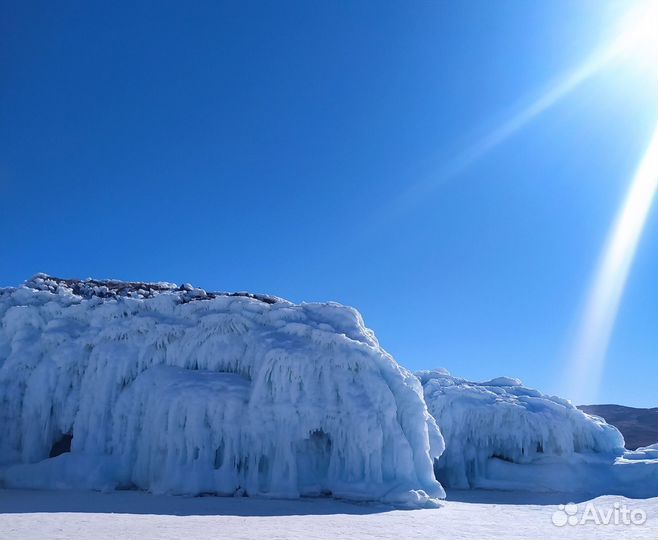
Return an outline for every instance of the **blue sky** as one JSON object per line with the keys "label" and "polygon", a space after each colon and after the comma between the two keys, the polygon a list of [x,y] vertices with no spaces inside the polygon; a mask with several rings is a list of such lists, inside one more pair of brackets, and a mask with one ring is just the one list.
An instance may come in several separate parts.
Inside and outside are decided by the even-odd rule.
{"label": "blue sky", "polygon": [[[38,271],[66,277],[100,277],[187,282],[209,289],[267,292],[298,301],[336,300],[358,308],[385,348],[411,370],[442,366],[474,380],[509,374],[552,394],[564,392],[568,356],[584,301],[609,230],[657,121],[656,79],[630,62],[611,62],[492,149],[463,164],[463,154],[613,39],[621,14],[631,3],[592,1],[513,1],[445,2],[228,2],[110,4],[17,2],[2,7],[0,57],[0,284],[17,285]],[[628,280],[609,349],[598,401],[655,407],[657,399],[657,213],[654,201]]]}

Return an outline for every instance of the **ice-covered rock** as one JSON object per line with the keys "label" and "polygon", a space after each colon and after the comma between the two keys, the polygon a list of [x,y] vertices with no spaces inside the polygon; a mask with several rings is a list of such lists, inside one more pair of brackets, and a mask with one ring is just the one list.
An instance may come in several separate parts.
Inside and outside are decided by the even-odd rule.
{"label": "ice-covered rock", "polygon": [[594,495],[613,494],[642,497],[658,495],[658,461],[655,448],[649,447],[632,452],[625,451],[622,434],[602,418],[584,413],[567,401],[526,387],[517,379],[502,377],[479,383],[452,376],[444,369],[416,373],[423,385],[428,408],[440,427],[446,442],[446,450],[436,464],[437,476],[445,487],[577,492]]}
{"label": "ice-covered rock", "polygon": [[411,506],[425,506],[444,493],[433,472],[433,460],[443,452],[443,440],[433,418],[428,414],[419,381],[383,350],[356,310],[333,303],[297,305],[275,297],[242,293],[212,293],[185,284],[63,280],[39,274],[18,288],[0,289],[0,482],[9,487],[114,489],[134,487],[160,493],[185,494],[243,494],[274,497],[329,494],[343,498],[377,500]]}
{"label": "ice-covered rock", "polygon": [[645,447],[640,447],[635,450],[628,450],[623,454],[623,459],[632,460],[649,460],[658,459],[658,442],[653,444]]}

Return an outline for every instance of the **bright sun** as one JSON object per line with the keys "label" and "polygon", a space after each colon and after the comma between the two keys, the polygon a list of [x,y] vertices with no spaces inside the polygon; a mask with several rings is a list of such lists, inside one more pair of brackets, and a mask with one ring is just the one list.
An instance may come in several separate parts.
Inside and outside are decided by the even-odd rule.
{"label": "bright sun", "polygon": [[622,56],[639,63],[644,67],[653,68],[658,67],[658,0],[648,0],[640,3],[632,9],[621,20],[618,36],[612,47],[613,54]]}
{"label": "bright sun", "polygon": [[[630,184],[628,193],[612,226],[601,256],[583,312],[580,331],[569,366],[570,396],[584,402],[595,400],[604,367],[607,348],[611,337],[615,321],[634,256],[654,198],[658,190],[658,126],[655,126],[650,142]],[[622,20],[618,37],[604,54],[598,57],[597,67],[615,59],[632,62],[644,69],[651,70],[654,77],[658,74],[658,10],[656,1],[646,1],[636,6]]]}

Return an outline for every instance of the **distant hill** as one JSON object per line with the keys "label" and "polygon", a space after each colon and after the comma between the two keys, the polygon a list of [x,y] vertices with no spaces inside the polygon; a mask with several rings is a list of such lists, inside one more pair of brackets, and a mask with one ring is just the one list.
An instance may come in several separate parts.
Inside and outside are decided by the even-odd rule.
{"label": "distant hill", "polygon": [[619,429],[623,435],[628,449],[635,449],[641,446],[646,446],[658,442],[658,408],[636,408],[612,404],[604,404],[600,405],[582,405],[577,407],[587,413],[603,417],[608,423],[613,425]]}

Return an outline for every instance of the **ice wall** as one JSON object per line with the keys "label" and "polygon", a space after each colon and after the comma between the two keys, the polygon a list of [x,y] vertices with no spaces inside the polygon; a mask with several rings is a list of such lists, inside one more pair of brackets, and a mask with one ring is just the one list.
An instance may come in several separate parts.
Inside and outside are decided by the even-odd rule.
{"label": "ice wall", "polygon": [[599,417],[586,414],[566,400],[525,387],[518,379],[503,377],[480,383],[451,376],[445,369],[416,373],[422,383],[428,408],[440,427],[446,442],[446,449],[436,465],[437,476],[446,487],[575,492],[593,495],[610,494],[645,497],[658,495],[658,461],[648,448],[634,453],[625,451],[623,437],[619,431]]}
{"label": "ice wall", "polygon": [[187,285],[65,280],[38,275],[19,287],[0,290],[0,479],[7,487],[79,487],[95,489],[136,488],[171,494],[243,494],[273,497],[330,494],[340,497],[383,501],[417,507],[445,494],[433,474],[433,460],[443,452],[443,439],[432,417],[428,414],[418,380],[383,350],[356,310],[333,303],[296,305],[279,298],[238,293],[210,293]]}

